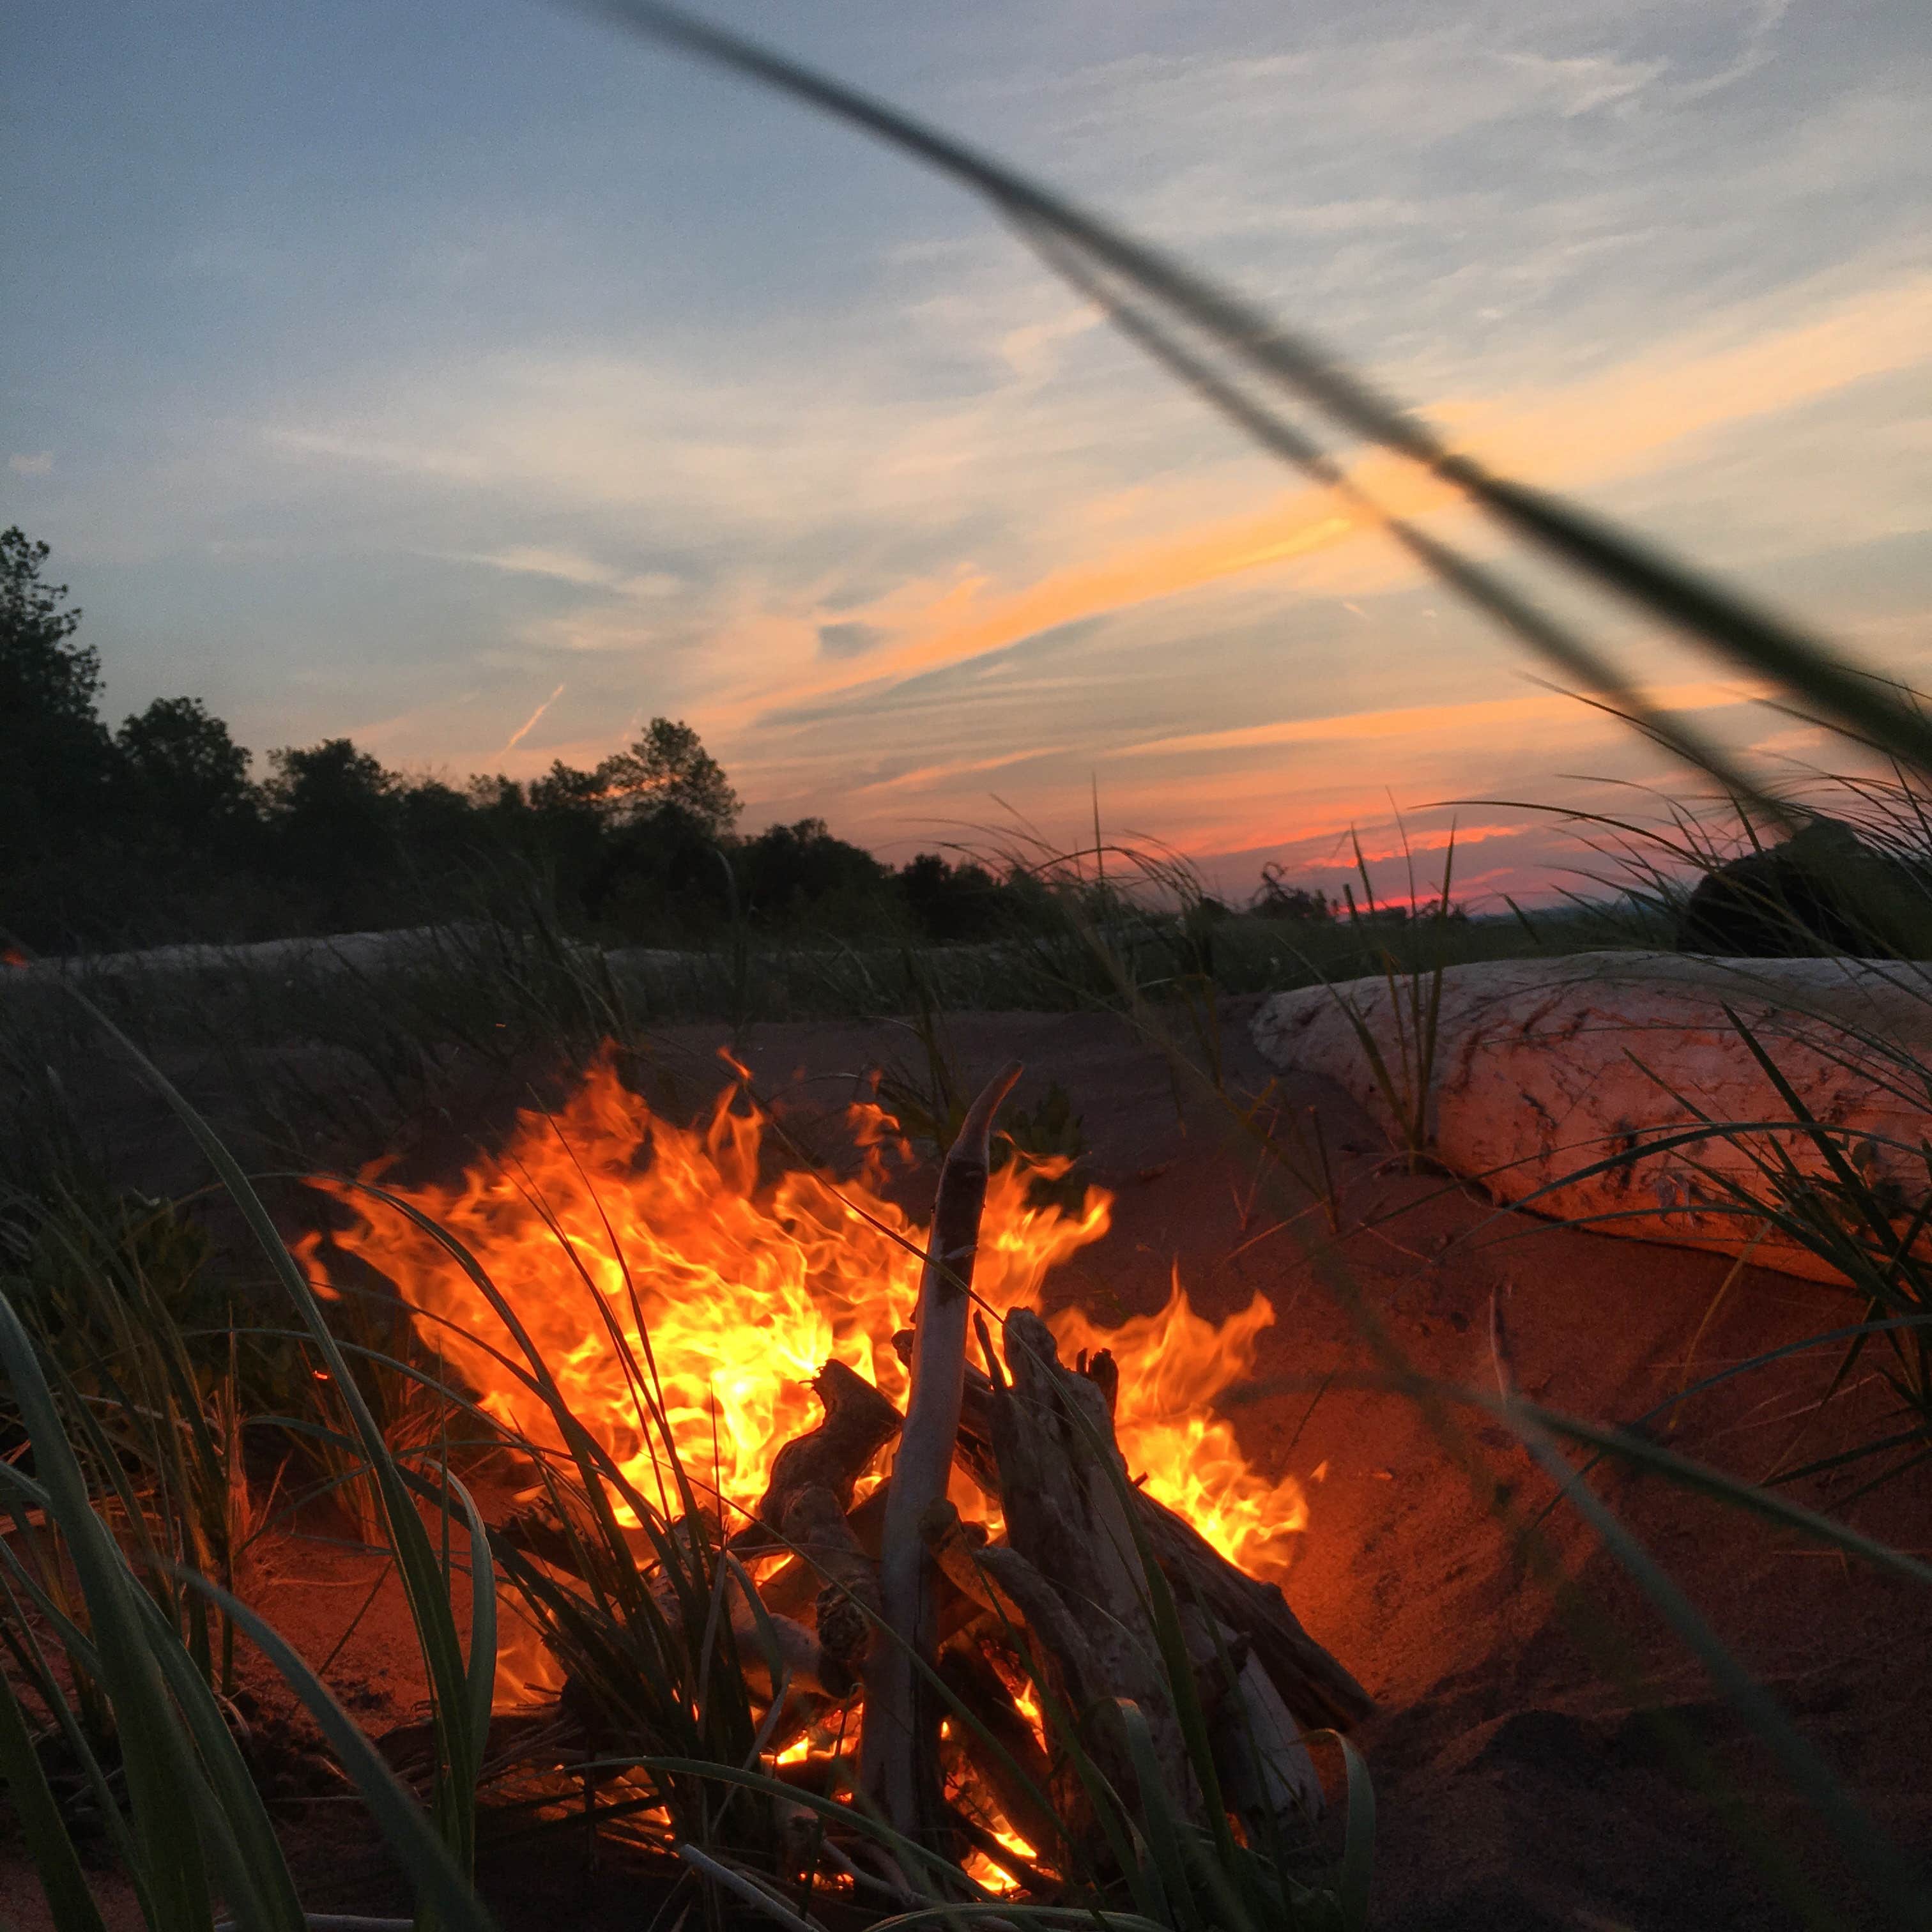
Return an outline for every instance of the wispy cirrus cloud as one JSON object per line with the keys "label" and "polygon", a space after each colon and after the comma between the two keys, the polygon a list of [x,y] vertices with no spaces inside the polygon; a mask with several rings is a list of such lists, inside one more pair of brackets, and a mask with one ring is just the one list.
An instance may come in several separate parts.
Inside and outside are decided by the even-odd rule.
{"label": "wispy cirrus cloud", "polygon": [[482,564],[508,574],[542,578],[574,586],[604,590],[635,599],[658,598],[673,595],[680,586],[676,576],[660,570],[631,574],[572,550],[532,545],[514,545],[495,552],[454,554],[449,560]]}
{"label": "wispy cirrus cloud", "polygon": [[[1554,487],[1590,487],[1657,466],[1700,436],[1774,418],[1869,380],[1932,367],[1932,277],[1910,276],[1873,290],[1778,304],[1782,324],[1762,309],[1715,319],[1700,332],[1576,382],[1444,399],[1429,412],[1459,441],[1511,472]],[[1235,576],[1292,565],[1346,547],[1355,552],[1346,584],[1356,598],[1420,581],[1414,560],[1375,538],[1377,526],[1326,488],[1276,490],[1258,510],[1212,521],[1060,568],[1030,584],[1007,590],[985,575],[943,586],[922,608],[908,586],[860,614],[873,639],[860,686],[839,670],[814,668],[790,688],[746,700],[770,712],[811,703],[826,706],[849,690],[860,710],[877,706],[890,680],[998,652],[1029,635],[1153,600],[1187,596]],[[1412,518],[1454,507],[1456,493],[1393,459],[1375,455],[1355,463],[1355,479],[1390,512]],[[1801,514],[1810,514],[1810,486],[1798,476],[1788,485]]]}
{"label": "wispy cirrus cloud", "polygon": [[499,758],[507,758],[527,737],[567,688],[565,682],[560,682],[543,701],[538,704],[522,724],[511,734],[498,754]]}

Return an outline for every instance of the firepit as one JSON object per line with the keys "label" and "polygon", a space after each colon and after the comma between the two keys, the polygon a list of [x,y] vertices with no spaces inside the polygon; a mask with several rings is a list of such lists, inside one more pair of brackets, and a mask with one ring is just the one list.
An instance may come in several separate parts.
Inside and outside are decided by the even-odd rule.
{"label": "firepit", "polygon": [[[1064,1869],[1067,1852],[1105,1857],[1091,1797],[1096,1774],[1120,1792],[1156,1776],[1184,1812],[1208,1804],[1184,1732],[1210,1726],[1222,1808],[1252,1828],[1318,1810],[1321,1792],[1301,1732],[1357,1723],[1371,1703],[1348,1671],[1304,1631],[1280,1592],[1307,1516],[1299,1486],[1252,1468],[1213,1400],[1252,1368],[1267,1299],[1216,1324],[1194,1312],[1178,1279],[1165,1308],[1106,1330],[1072,1307],[1041,1314],[1048,1270],[1106,1232],[1111,1198],[1096,1189],[1072,1213],[1034,1187],[1066,1161],[990,1160],[994,1116],[1019,1070],[1010,1067],[976,1102],[943,1166],[931,1234],[891,1198],[912,1157],[892,1118],[869,1101],[849,1112],[860,1171],[848,1180],[804,1165],[774,1168],[769,1119],[736,1084],[697,1128],[664,1120],[627,1089],[606,1055],[555,1115],[524,1114],[501,1157],[449,1187],[332,1184],[353,1226],[308,1251],[322,1280],[344,1252],[388,1276],[410,1309],[419,1341],[538,1461],[593,1456],[603,1473],[590,1508],[617,1525],[668,1628],[688,1549],[732,1634],[764,1762],[802,1787],[855,1790],[898,1832],[994,1872]],[[567,1508],[543,1492],[496,1534],[557,1593],[590,1588]],[[506,1645],[498,1700],[521,1703],[565,1688],[563,1667],[537,1645]]]}

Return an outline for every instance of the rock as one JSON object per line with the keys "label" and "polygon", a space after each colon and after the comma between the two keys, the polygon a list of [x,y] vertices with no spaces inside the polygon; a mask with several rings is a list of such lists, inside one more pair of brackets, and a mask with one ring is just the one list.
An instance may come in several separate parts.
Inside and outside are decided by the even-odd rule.
{"label": "rock", "polygon": [[[1825,1281],[1842,1279],[1831,1264],[1738,1208],[1737,1188],[1765,1199],[1768,1184],[1750,1158],[1782,1148],[1802,1174],[1828,1180],[1830,1169],[1814,1138],[1780,1125],[1793,1117],[1724,1010],[1734,1011],[1864,1181],[1900,1219],[1924,1199],[1929,1184],[1921,1139],[1932,1136],[1932,970],[1841,959],[1725,961],[1660,953],[1594,952],[1562,958],[1474,962],[1443,973],[1435,1054],[1420,1113],[1431,1151],[1454,1172],[1480,1182],[1493,1198],[1606,1232],[1735,1254],[1752,1245],[1757,1264]],[[1400,1069],[1417,1063],[1408,984],[1372,979],[1277,994],[1259,1008],[1252,1024],[1256,1046],[1274,1066],[1332,1078],[1392,1134],[1414,1108]],[[1670,1129],[1697,1129],[1700,1114],[1712,1123],[1753,1124],[1758,1131],[1644,1152]],[[1393,1106],[1366,1054],[1356,1022],[1375,1040],[1396,1092]]]}
{"label": "rock", "polygon": [[1675,943],[1679,952],[1754,958],[1822,956],[1925,958],[1932,950],[1932,881],[1924,868],[1865,842],[1849,825],[1820,817],[1781,844],[1748,852],[1704,874],[1679,916]]}

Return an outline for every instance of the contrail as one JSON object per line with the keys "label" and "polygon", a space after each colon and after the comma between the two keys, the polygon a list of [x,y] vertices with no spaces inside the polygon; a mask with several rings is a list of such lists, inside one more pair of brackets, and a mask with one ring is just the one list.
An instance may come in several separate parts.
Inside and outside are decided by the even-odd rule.
{"label": "contrail", "polygon": [[546,699],[537,706],[527,720],[512,734],[498,754],[500,757],[506,755],[525,738],[565,689],[565,684],[560,682]]}

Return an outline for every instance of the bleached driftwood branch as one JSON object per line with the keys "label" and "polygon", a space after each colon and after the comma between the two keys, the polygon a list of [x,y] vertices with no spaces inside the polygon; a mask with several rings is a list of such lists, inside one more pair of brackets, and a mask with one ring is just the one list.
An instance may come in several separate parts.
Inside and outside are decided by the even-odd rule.
{"label": "bleached driftwood branch", "polygon": [[994,1114],[1022,1070],[1016,1061],[1004,1068],[974,1102],[942,1168],[917,1305],[910,1396],[890,1486],[881,1551],[880,1589],[889,1638],[876,1646],[867,1666],[860,1776],[865,1790],[895,1828],[927,1843],[936,1842],[946,1824],[938,1768],[940,1703],[914,1658],[930,1667],[936,1654],[937,1620],[931,1558],[920,1529],[927,1508],[944,1493],[954,1455],[962,1396],[971,1274],[989,1174],[991,1128]]}

